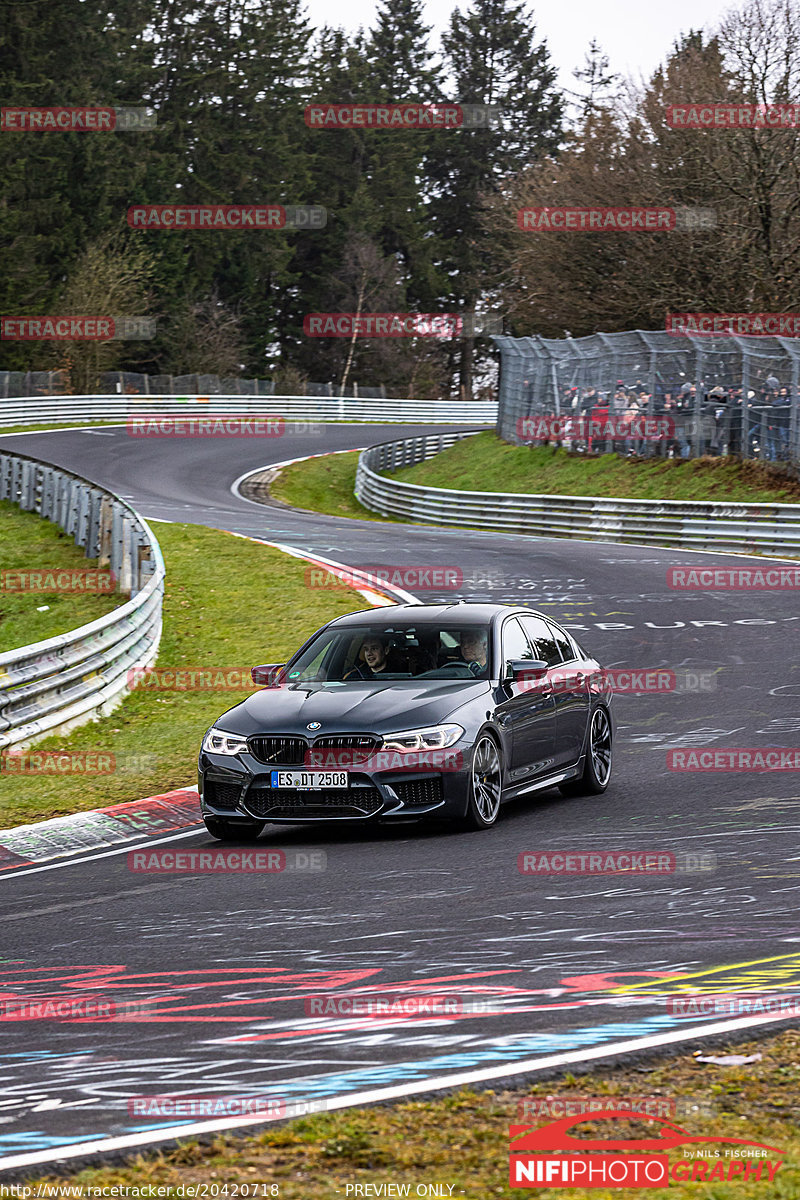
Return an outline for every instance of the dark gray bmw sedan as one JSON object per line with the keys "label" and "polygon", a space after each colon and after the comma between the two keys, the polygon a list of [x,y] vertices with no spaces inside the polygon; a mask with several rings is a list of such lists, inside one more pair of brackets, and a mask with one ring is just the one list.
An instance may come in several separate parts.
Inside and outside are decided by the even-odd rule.
{"label": "dark gray bmw sedan", "polygon": [[611,688],[602,668],[565,629],[536,611],[502,605],[461,603],[431,605],[399,605],[353,613],[331,621],[310,637],[288,662],[252,668],[253,680],[263,688],[223,714],[204,736],[199,759],[199,787],[205,827],[218,839],[243,841],[257,838],[266,823],[442,818],[472,829],[492,827],[504,801],[557,785],[564,794],[600,794],[608,787],[612,766]]}

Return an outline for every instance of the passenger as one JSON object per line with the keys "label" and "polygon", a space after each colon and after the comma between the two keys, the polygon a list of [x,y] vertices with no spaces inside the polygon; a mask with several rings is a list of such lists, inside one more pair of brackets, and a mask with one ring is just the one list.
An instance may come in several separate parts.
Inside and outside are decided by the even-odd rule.
{"label": "passenger", "polygon": [[488,638],[488,630],[481,628],[469,628],[461,631],[459,635],[459,654],[452,651],[440,655],[439,665],[444,667],[454,665],[467,666],[471,673],[479,677],[486,677]]}
{"label": "passenger", "polygon": [[345,675],[344,679],[367,680],[377,677],[382,673],[391,669],[388,660],[388,639],[381,635],[367,635],[362,642],[359,653],[359,657],[364,659]]}

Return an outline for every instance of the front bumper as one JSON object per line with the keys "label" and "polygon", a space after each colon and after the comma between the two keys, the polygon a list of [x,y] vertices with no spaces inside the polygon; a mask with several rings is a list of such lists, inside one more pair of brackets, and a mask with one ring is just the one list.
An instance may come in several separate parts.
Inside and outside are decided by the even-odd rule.
{"label": "front bumper", "polygon": [[466,812],[472,745],[459,746],[443,753],[436,767],[372,769],[355,765],[348,769],[348,789],[317,790],[273,789],[270,785],[271,772],[282,764],[264,765],[247,752],[233,758],[202,751],[198,762],[198,786],[203,814],[230,821],[293,823],[345,820],[362,822],[386,819],[417,819],[424,816],[461,817]]}

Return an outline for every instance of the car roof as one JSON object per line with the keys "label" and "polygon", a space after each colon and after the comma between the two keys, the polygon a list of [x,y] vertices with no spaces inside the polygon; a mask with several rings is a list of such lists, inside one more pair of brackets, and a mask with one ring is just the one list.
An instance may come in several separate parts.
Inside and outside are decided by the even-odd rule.
{"label": "car roof", "polygon": [[333,620],[330,625],[363,625],[365,616],[372,622],[382,623],[401,618],[403,624],[430,625],[448,624],[469,626],[479,624],[488,624],[498,617],[519,613],[546,616],[537,610],[515,606],[491,603],[452,602],[445,604],[402,604],[364,610],[348,614]]}

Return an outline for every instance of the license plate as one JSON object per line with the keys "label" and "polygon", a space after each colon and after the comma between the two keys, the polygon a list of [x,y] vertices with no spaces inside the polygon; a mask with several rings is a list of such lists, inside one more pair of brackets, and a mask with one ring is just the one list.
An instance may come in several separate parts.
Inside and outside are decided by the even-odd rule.
{"label": "license plate", "polygon": [[271,771],[271,788],[290,788],[299,790],[348,789],[348,771],[322,771],[275,770]]}

